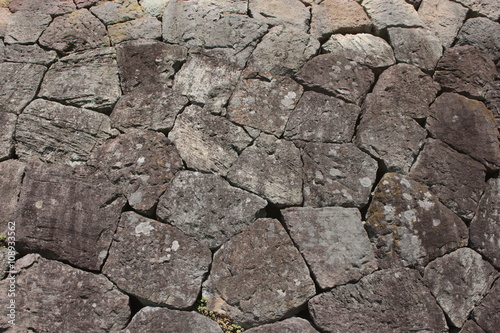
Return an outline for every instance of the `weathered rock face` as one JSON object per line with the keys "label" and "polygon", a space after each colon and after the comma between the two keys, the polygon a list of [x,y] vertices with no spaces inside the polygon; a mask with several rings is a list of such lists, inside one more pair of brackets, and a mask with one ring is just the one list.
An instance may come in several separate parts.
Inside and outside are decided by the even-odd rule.
{"label": "weathered rock face", "polygon": [[[118,331],[126,326],[131,312],[128,306],[129,298],[121,292],[105,277],[80,270],[59,262],[45,259],[37,254],[29,254],[16,262],[15,269],[18,273],[16,277],[16,312],[15,329],[10,331],[23,331],[52,332],[55,328],[64,332],[96,332],[103,333],[111,331]],[[2,294],[7,295],[9,280],[2,280],[0,284]]]}
{"label": "weathered rock face", "polygon": [[294,332],[309,333],[317,333],[318,331],[314,329],[312,325],[306,320],[301,318],[295,317],[296,318],[291,318],[278,322],[264,325],[253,328],[245,331],[248,333],[290,333]]}
{"label": "weathered rock face", "polygon": [[318,295],[309,301],[309,310],[316,325],[321,330],[327,332],[394,332],[427,331],[442,332],[447,331],[446,321],[442,311],[429,291],[419,280],[418,272],[406,269],[391,269],[376,272],[364,278],[358,283],[338,287],[329,292]]}
{"label": "weathered rock face", "polygon": [[235,236],[229,241],[215,254],[209,278],[204,284],[203,294],[207,301],[207,308],[213,311],[226,314],[245,327],[250,327],[277,320],[297,312],[315,292],[314,282],[310,278],[308,269],[300,254],[293,244],[285,230],[278,221],[271,219],[259,219],[254,225],[245,231]]}
{"label": "weathered rock face", "polygon": [[437,200],[427,187],[406,176],[388,172],[381,180],[376,188],[372,202],[369,207],[367,215],[366,227],[372,241],[376,247],[376,254],[381,268],[386,268],[402,266],[416,267],[423,267],[430,261],[455,249],[466,245],[468,238],[468,229],[463,221]]}
{"label": "weathered rock face", "polygon": [[166,7],[169,2],[169,0],[140,0],[140,4],[145,14],[148,15],[157,17],[161,17]]}
{"label": "weathered rock face", "polygon": [[[1,271],[0,276],[0,280],[3,280],[8,274],[10,270],[9,253],[10,251],[5,247],[1,247],[0,250],[0,267]],[[0,327],[4,326],[5,317],[0,322]],[[1,288],[1,283],[0,285],[0,290]],[[5,292],[6,294],[9,292]]]}
{"label": "weathered rock face", "polygon": [[485,297],[484,297],[479,305],[475,307],[473,314],[474,318],[482,329],[487,333],[491,333],[495,331],[500,323],[500,315],[498,311],[498,305],[500,301],[500,283],[498,279],[491,289]]}
{"label": "weathered rock face", "polygon": [[48,66],[57,60],[57,53],[54,51],[46,51],[37,45],[36,44],[32,45],[10,44],[5,47],[5,52],[4,56],[6,61],[10,61],[30,63],[38,64]]}
{"label": "weathered rock face", "polygon": [[500,59],[500,24],[494,22],[484,17],[469,18],[463,25],[457,37],[457,45],[471,45],[480,49],[491,56],[495,62]]}
{"label": "weathered rock face", "polygon": [[24,44],[35,43],[38,39],[46,27],[51,23],[52,19],[50,15],[42,12],[23,11],[19,11],[11,15],[4,38],[4,42],[12,44],[17,43]]}
{"label": "weathered rock face", "polygon": [[477,12],[487,17],[492,20],[497,21],[500,19],[500,5],[497,1],[493,0],[458,0],[458,2],[471,9],[472,11]]}
{"label": "weathered rock face", "polygon": [[498,272],[487,262],[483,260],[479,254],[472,250],[467,248],[463,248],[437,259],[432,262],[425,268],[424,281],[435,297],[438,303],[452,323],[457,327],[462,327],[473,308],[482,298],[486,293],[494,280],[498,276]]}
{"label": "weathered rock face", "polygon": [[0,210],[0,234],[6,235],[5,231],[8,226],[8,222],[15,222],[16,207],[21,187],[25,169],[25,164],[21,162],[13,160],[0,162],[0,173],[2,177],[0,180],[0,194],[3,199],[2,210]]}
{"label": "weathered rock face", "polygon": [[117,0],[113,1],[103,1],[99,2],[96,6],[91,7],[90,11],[106,25],[114,24],[135,19],[143,16],[143,11],[137,0]]}
{"label": "weathered rock face", "polygon": [[473,320],[468,320],[463,326],[461,330],[460,329],[460,333],[485,333],[481,328],[481,327],[476,324]]}
{"label": "weathered rock face", "polygon": [[49,258],[64,261],[81,268],[89,270],[98,271],[106,258],[112,238],[117,226],[120,212],[124,205],[124,201],[117,190],[107,180],[104,176],[95,173],[93,169],[86,167],[73,168],[63,165],[44,164],[38,163],[27,166],[19,199],[16,219],[18,227],[16,248],[22,253],[37,252]]}
{"label": "weathered rock face", "polygon": [[180,309],[184,309],[192,306],[196,300],[200,291],[203,276],[207,273],[211,262],[211,253],[209,249],[186,235],[176,228],[160,222],[143,217],[133,212],[123,212],[117,231],[113,239],[107,260],[103,268],[103,273],[121,289],[135,296],[144,304],[151,304],[168,306]]}
{"label": "weathered rock face", "polygon": [[114,24],[108,26],[108,33],[112,44],[116,45],[123,41],[135,39],[157,39],[161,38],[162,32],[162,26],[161,22],[157,18],[148,16],[143,17],[130,21]]}
{"label": "weathered rock face", "polygon": [[249,0],[248,5],[249,10],[255,18],[273,26],[278,24],[295,27],[306,32],[308,30],[310,18],[310,13],[307,7],[299,0]]}
{"label": "weathered rock face", "polygon": [[0,161],[8,158],[11,156],[14,143],[13,141],[13,137],[15,130],[17,120],[17,116],[14,114],[4,112],[0,112],[0,122],[2,125],[2,131],[0,134]]}
{"label": "weathered rock face", "polygon": [[417,13],[413,6],[407,3],[403,0],[362,0],[362,5],[372,20],[375,30],[380,32],[390,27],[422,27],[423,23]]}

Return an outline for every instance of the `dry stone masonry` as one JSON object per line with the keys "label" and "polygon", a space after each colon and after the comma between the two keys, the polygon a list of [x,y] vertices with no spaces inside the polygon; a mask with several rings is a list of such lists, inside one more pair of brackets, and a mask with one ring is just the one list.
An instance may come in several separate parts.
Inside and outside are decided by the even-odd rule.
{"label": "dry stone masonry", "polygon": [[0,0],[0,321],[0,332],[15,333],[162,333],[371,333],[375,332],[498,333],[500,321],[500,1],[493,0]]}

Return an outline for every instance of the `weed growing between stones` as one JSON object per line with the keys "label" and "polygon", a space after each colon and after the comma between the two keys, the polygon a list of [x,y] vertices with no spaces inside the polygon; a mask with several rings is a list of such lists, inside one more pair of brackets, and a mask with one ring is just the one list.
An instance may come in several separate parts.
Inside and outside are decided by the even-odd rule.
{"label": "weed growing between stones", "polygon": [[195,311],[213,320],[219,324],[224,333],[241,333],[245,330],[242,327],[234,323],[233,323],[232,319],[227,316],[207,310],[207,303],[205,298],[201,298],[195,305]]}
{"label": "weed growing between stones", "polygon": [[7,239],[6,235],[0,235],[0,247],[7,247],[6,240]]}

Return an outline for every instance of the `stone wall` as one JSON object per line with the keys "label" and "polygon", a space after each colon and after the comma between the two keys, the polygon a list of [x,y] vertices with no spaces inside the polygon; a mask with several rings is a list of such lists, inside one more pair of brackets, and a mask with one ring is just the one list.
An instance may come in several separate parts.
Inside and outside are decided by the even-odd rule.
{"label": "stone wall", "polygon": [[223,332],[213,318],[234,322],[249,332],[499,332],[500,156],[498,123],[500,108],[500,2],[494,0],[224,0],[0,0],[0,229],[6,237],[0,250],[2,276],[0,332],[102,332]]}

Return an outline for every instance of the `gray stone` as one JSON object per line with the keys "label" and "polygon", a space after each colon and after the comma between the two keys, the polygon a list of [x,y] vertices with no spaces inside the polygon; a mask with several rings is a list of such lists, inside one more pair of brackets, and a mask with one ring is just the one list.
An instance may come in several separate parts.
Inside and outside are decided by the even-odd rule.
{"label": "gray stone", "polygon": [[16,160],[8,160],[0,163],[0,173],[2,176],[0,179],[0,195],[2,198],[2,210],[0,210],[0,234],[6,235],[9,222],[15,222],[16,207],[20,192],[25,169],[25,164]]}
{"label": "gray stone", "polygon": [[420,282],[418,273],[408,269],[390,269],[378,271],[362,279],[356,284],[349,284],[335,288],[331,291],[318,295],[309,301],[309,311],[317,327],[323,332],[357,332],[361,333],[378,332],[447,332],[448,328],[443,313],[426,287]]}
{"label": "gray stone", "polygon": [[500,3],[496,0],[456,0],[460,3],[469,8],[474,12],[479,13],[485,16],[494,21],[498,21],[500,18]]}
{"label": "gray stone", "polygon": [[231,167],[236,161],[239,155],[253,140],[245,131],[244,129],[234,124],[223,117],[216,115],[210,114],[207,109],[193,105],[187,107],[182,114],[177,117],[174,127],[169,134],[169,138],[173,141],[186,164],[188,168],[204,171],[213,172],[225,176]]}
{"label": "gray stone", "polygon": [[43,65],[48,66],[57,60],[57,53],[54,51],[46,51],[40,47],[36,44],[31,45],[13,44],[8,44],[5,48],[5,61],[20,62],[31,63]]}
{"label": "gray stone", "polygon": [[487,182],[486,189],[480,202],[475,216],[470,225],[470,240],[471,246],[489,260],[495,267],[500,268],[500,254],[498,250],[498,243],[500,240],[500,230],[498,227],[498,223],[500,215],[499,206],[500,208],[500,179],[496,178],[492,178]]}
{"label": "gray stone", "polygon": [[[14,260],[10,261],[9,258],[9,252],[11,253],[15,253],[15,251],[11,251],[6,247],[0,247],[0,280],[2,280],[7,276],[10,271],[10,263]],[[12,255],[10,258],[14,258]],[[1,325],[1,320],[0,322],[0,327]]]}
{"label": "gray stone", "polygon": [[42,12],[22,11],[18,11],[10,17],[4,39],[4,42],[9,44],[18,43],[22,44],[35,43],[46,28],[51,23],[52,19],[50,15]]}
{"label": "gray stone", "polygon": [[0,37],[4,37],[6,33],[11,20],[12,20],[12,14],[8,8],[1,8],[0,6]]}
{"label": "gray stone", "polygon": [[362,277],[371,273],[378,268],[369,239],[361,221],[361,216],[358,209],[352,208],[331,207],[319,208],[299,207],[301,208],[288,208],[282,212],[286,227],[292,239],[303,256],[320,288],[327,289],[350,282],[358,280]]}
{"label": "gray stone", "polygon": [[160,17],[162,16],[165,9],[170,0],[139,0],[140,4],[145,14],[151,16]]}
{"label": "gray stone", "polygon": [[430,189],[439,199],[443,203],[454,212],[461,217],[468,220],[472,219],[475,213],[478,203],[485,188],[484,180],[486,176],[486,169],[482,164],[463,154],[459,153],[440,141],[428,138],[424,148],[412,168],[410,174],[412,178],[428,186]]}
{"label": "gray stone", "polygon": [[123,194],[127,197],[129,205],[135,210],[141,212],[149,212],[154,209],[158,200],[178,171],[183,168],[182,160],[172,143],[161,133],[149,131],[131,131],[106,142],[93,151],[87,164],[94,166],[103,172],[110,180],[114,184],[121,188]]}
{"label": "gray stone", "polygon": [[500,168],[500,149],[498,141],[497,125],[490,110],[487,109],[482,102],[472,100],[457,94],[451,93],[442,93],[431,106],[430,111],[430,116],[427,121],[427,128],[433,137],[446,143],[453,148],[458,151],[466,154],[486,165],[489,168],[496,169]]}
{"label": "gray stone", "polygon": [[306,264],[279,221],[271,219],[258,219],[252,227],[233,237],[216,252],[209,277],[203,286],[203,295],[207,300],[207,310],[227,315],[242,326],[247,328],[263,324],[284,318],[299,312],[308,299],[315,294],[315,287],[308,270]]}
{"label": "gray stone", "polygon": [[475,307],[473,314],[474,318],[481,328],[487,333],[494,333],[498,328],[500,324],[500,314],[498,310],[498,305],[500,302],[500,281],[497,279],[493,286],[486,296],[483,299],[479,305]]}
{"label": "gray stone", "polygon": [[361,33],[359,34],[345,34],[347,35],[338,34],[332,35],[327,42],[322,45],[322,50],[328,53],[347,58],[356,62],[367,66],[371,68],[387,67],[396,63],[393,51],[391,47],[384,39],[365,33]]}
{"label": "gray stone", "polygon": [[380,32],[390,27],[423,27],[424,25],[413,6],[405,2],[405,0],[363,0],[362,5],[371,19],[374,27],[377,32]]}
{"label": "gray stone", "polygon": [[483,17],[469,18],[463,25],[457,37],[456,45],[471,45],[480,49],[491,56],[495,62],[496,61],[500,60],[500,24]]}
{"label": "gray stone", "polygon": [[253,17],[257,19],[273,26],[278,25],[291,26],[307,32],[309,28],[309,24],[311,16],[308,8],[299,0],[249,0],[248,5],[249,11]]}
{"label": "gray stone", "polygon": [[94,6],[90,8],[90,11],[106,25],[114,24],[135,19],[143,16],[143,12],[142,8],[136,0],[116,0],[112,1],[100,1]]}
{"label": "gray stone", "polygon": [[36,94],[47,67],[34,64],[10,63],[4,62],[6,63],[0,63],[0,82],[2,82],[2,89],[0,89],[0,112],[8,112],[17,114],[21,113],[22,109],[34,98]]}
{"label": "gray stone", "polygon": [[299,149],[295,147],[293,143],[288,141],[280,140],[273,136],[262,133],[256,140],[253,145],[244,150],[229,171],[227,177],[229,181],[237,186],[257,194],[263,197],[278,206],[285,206],[300,205],[302,201],[302,163]]}
{"label": "gray stone", "polygon": [[331,54],[323,54],[315,57],[306,63],[302,69],[298,72],[296,77],[300,83],[307,87],[321,90],[340,98],[359,105],[363,100],[370,89],[375,79],[372,70],[367,67],[349,59]]}
{"label": "gray stone", "polygon": [[320,43],[310,35],[302,31],[292,27],[282,26],[276,26],[269,31],[262,39],[253,52],[248,61],[248,66],[256,68],[260,70],[268,71],[275,75],[291,75],[298,71],[310,58],[316,54],[320,47]]}
{"label": "gray stone", "polygon": [[459,328],[463,326],[474,306],[478,304],[483,297],[487,292],[493,282],[498,275],[498,273],[488,262],[484,261],[478,253],[468,248],[461,248],[430,263],[425,269],[423,280],[436,299],[438,303],[454,326]]}
{"label": "gray stone", "polygon": [[493,82],[488,90],[485,95],[485,100],[486,98],[485,104],[489,110],[490,109],[492,111],[493,115],[500,127],[500,78]]}
{"label": "gray stone", "polygon": [[2,124],[2,132],[0,132],[0,161],[7,159],[11,157],[14,144],[13,137],[15,130],[17,119],[17,115],[5,112],[0,112],[0,124]]}
{"label": "gray stone", "polygon": [[201,331],[205,333],[221,333],[223,332],[216,322],[198,313],[174,310],[158,307],[144,307],[134,316],[123,333],[163,332],[199,333]]}
{"label": "gray stone", "polygon": [[164,305],[180,309],[190,308],[196,300],[200,291],[203,277],[208,271],[211,263],[211,253],[209,249],[183,233],[175,227],[150,219],[141,216],[133,212],[124,212],[122,216],[109,251],[109,255],[103,269],[103,273],[121,289],[135,296],[144,304]]}
{"label": "gray stone", "polygon": [[260,73],[251,69],[247,69],[243,73],[242,77],[230,99],[227,109],[227,115],[229,120],[239,124],[256,128],[270,134],[280,137],[283,133],[289,116],[294,109],[302,94],[303,90],[302,86],[290,78],[285,76],[280,76],[266,75],[266,73]]}
{"label": "gray stone", "polygon": [[486,333],[472,320],[467,320],[463,327],[462,328],[459,333]]}
{"label": "gray stone", "polygon": [[184,171],[179,173],[169,186],[167,190],[160,199],[157,210],[157,215],[160,220],[168,223],[178,228],[187,235],[206,245],[212,249],[217,248],[231,238],[253,223],[257,217],[262,216],[266,205],[267,201],[253,194],[232,186],[219,176],[188,171]]}
{"label": "gray stone", "polygon": [[[16,262],[15,269],[18,273],[15,277],[16,289],[15,293],[16,309],[15,328],[6,332],[53,332],[57,330],[61,332],[94,332],[98,333],[117,332],[124,328],[130,318],[129,298],[115,287],[110,281],[103,276],[80,270],[59,262],[45,259],[38,254],[28,254]],[[7,295],[9,279],[0,282],[0,289],[3,295]],[[9,318],[4,314],[0,320],[0,327],[4,327],[1,322]]]}
{"label": "gray stone", "polygon": [[4,62],[5,58],[5,45],[3,41],[3,40],[0,39],[0,63]]}
{"label": "gray stone", "polygon": [[403,28],[395,27],[393,28],[388,28],[388,32],[391,46],[393,47],[395,56],[398,62],[409,63],[429,71],[433,71],[435,67],[442,55],[442,48],[441,41],[429,30],[421,28]]}
{"label": "gray stone", "polygon": [[377,169],[377,162],[368,155],[360,150],[353,144],[306,143],[302,151],[302,157],[304,164],[304,205],[316,207],[334,206],[355,207],[362,207],[367,204],[370,195],[371,189],[375,181]]}
{"label": "gray stone", "polygon": [[127,40],[140,39],[160,39],[162,35],[162,22],[157,19],[157,18],[149,16],[146,16],[125,22],[114,24],[107,27],[110,39],[113,45],[115,45]]}
{"label": "gray stone", "polygon": [[43,33],[39,40],[40,45],[53,49],[63,54],[90,49],[109,46],[110,44],[106,29],[102,22],[93,15],[86,9],[81,9],[66,15],[56,17]]}
{"label": "gray stone", "polygon": [[176,45],[170,45],[158,41],[145,39],[124,42],[117,46],[117,59],[120,73],[121,85],[125,94],[141,86],[148,86],[160,93],[164,89],[171,84],[175,73],[182,64],[187,58],[187,48]]}
{"label": "gray stone", "polygon": [[351,141],[354,133],[356,123],[361,109],[356,104],[347,103],[340,99],[311,91],[307,91],[302,96],[299,102],[289,117],[284,134],[285,138],[295,140],[342,143]]}
{"label": "gray stone", "polygon": [[112,135],[109,118],[102,114],[88,110],[64,105],[54,102],[41,99],[37,99],[25,108],[23,113],[19,116],[15,131],[16,152],[21,160],[37,160],[54,163],[64,163],[70,165],[85,164],[93,148],[103,143]]}
{"label": "gray stone", "polygon": [[428,262],[457,248],[467,245],[468,237],[468,231],[465,223],[434,196],[427,187],[406,176],[393,173],[389,173],[384,175],[377,187],[367,213],[367,220],[365,225],[372,241],[377,248],[376,253],[381,268],[388,268],[401,266],[424,267]]}
{"label": "gray stone", "polygon": [[77,8],[89,7],[96,3],[100,1],[101,0],[74,0],[75,4],[76,4]]}
{"label": "gray stone", "polygon": [[297,317],[293,317],[274,323],[255,327],[245,331],[245,332],[250,333],[293,333],[297,332],[304,333],[318,333],[308,321],[304,319]]}
{"label": "gray stone", "polygon": [[116,56],[113,48],[99,48],[101,49],[89,50],[73,54],[60,59],[60,61],[52,65],[45,75],[42,85],[40,89],[39,96],[77,106],[104,111],[108,110],[114,105],[121,95],[118,73],[118,67],[116,61]]}
{"label": "gray stone", "polygon": [[43,254],[47,258],[60,260],[81,268],[94,271],[99,271],[105,259],[119,220],[120,213],[126,201],[119,195],[117,189],[111,185],[103,175],[96,173],[93,168],[85,167],[72,168],[66,165],[34,163],[27,166],[19,199],[16,220],[16,249],[22,253],[30,253],[35,252]]}
{"label": "gray stone", "polygon": [[38,12],[51,15],[56,16],[72,12],[76,9],[75,4],[72,0],[53,0],[49,1],[29,0],[8,0],[8,6],[11,12],[24,11]]}

